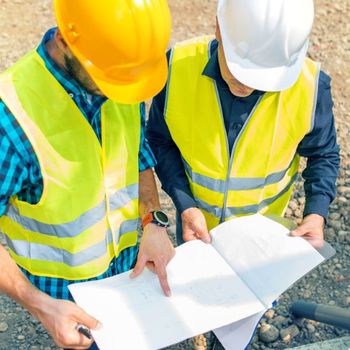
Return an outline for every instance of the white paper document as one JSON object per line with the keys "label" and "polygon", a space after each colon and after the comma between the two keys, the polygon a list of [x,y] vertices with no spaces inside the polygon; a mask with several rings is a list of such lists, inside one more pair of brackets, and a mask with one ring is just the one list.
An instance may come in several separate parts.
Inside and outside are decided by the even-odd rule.
{"label": "white paper document", "polygon": [[220,225],[211,231],[212,244],[205,244],[200,241],[192,241],[184,244],[176,249],[176,254],[167,267],[168,279],[172,293],[171,297],[164,297],[157,276],[146,269],[137,279],[130,279],[128,272],[107,279],[70,285],[69,288],[77,304],[104,324],[101,330],[92,332],[100,350],[131,349],[159,349],[213,329],[229,350],[231,341],[236,342],[236,346],[231,348],[236,350],[240,340],[243,349],[261,316],[266,309],[270,307],[273,301],[297,280],[325,259],[302,238],[289,237],[287,228],[258,214],[232,220]]}

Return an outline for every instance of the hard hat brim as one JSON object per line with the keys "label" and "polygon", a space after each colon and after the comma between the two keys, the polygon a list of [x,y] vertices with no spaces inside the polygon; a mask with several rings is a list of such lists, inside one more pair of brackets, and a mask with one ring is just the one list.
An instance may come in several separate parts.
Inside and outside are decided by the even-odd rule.
{"label": "hard hat brim", "polygon": [[262,67],[241,58],[235,51],[224,31],[221,28],[221,34],[224,51],[227,64],[230,71],[235,78],[243,84],[251,88],[262,91],[273,92],[281,91],[289,88],[296,82],[299,76],[307,53],[309,41],[306,42],[300,51],[297,58],[293,64],[287,66],[269,67]]}
{"label": "hard hat brim", "polygon": [[148,74],[136,81],[124,83],[117,81],[99,79],[91,75],[91,77],[101,91],[108,99],[125,104],[130,104],[142,102],[152,98],[160,92],[166,83],[168,72],[168,67],[165,53],[164,56],[157,63],[153,65]]}

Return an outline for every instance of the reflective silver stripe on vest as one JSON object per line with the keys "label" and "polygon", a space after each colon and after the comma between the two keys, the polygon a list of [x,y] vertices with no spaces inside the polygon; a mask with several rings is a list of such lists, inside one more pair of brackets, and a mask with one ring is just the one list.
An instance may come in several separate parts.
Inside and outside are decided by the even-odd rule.
{"label": "reflective silver stripe on vest", "polygon": [[271,204],[286,193],[291,187],[297,179],[298,173],[296,173],[291,179],[285,188],[275,196],[265,199],[258,204],[257,205],[253,205],[242,207],[227,207],[225,211],[225,218],[229,218],[230,216],[242,214],[255,213],[259,212],[261,210]]}
{"label": "reflective silver stripe on vest", "polygon": [[[10,240],[5,236],[9,247],[14,251],[16,255],[30,259],[60,263],[63,263],[69,266],[74,267],[88,263],[103,256],[107,253],[107,246],[114,241],[110,229],[108,229],[104,240],[86,249],[77,253],[71,253],[63,249],[36,243],[32,243],[22,240]],[[132,232],[137,231],[138,227],[139,219],[123,221],[119,229],[120,236]]]}
{"label": "reflective silver stripe on vest", "polygon": [[63,249],[36,243],[31,243],[27,241],[19,240],[12,240],[7,239],[7,243],[10,249],[14,251],[15,254],[32,260],[37,260],[60,263],[63,263],[69,266],[74,267],[82,265],[99,258],[103,256],[107,253],[107,245],[113,241],[111,230],[107,230],[106,239],[84,250],[74,254]]}
{"label": "reflective silver stripe on vest", "polygon": [[119,230],[119,234],[117,230],[115,237],[116,240],[119,241],[119,239],[122,235],[139,230],[140,219],[138,218],[139,219],[128,220],[124,221],[120,226]]}
{"label": "reflective silver stripe on vest", "polygon": [[[269,175],[265,178],[230,178],[229,181],[228,190],[233,190],[237,191],[242,190],[249,190],[262,188],[268,185],[272,184],[277,183],[282,180],[290,168],[292,163],[291,163],[287,168],[279,172],[274,173]],[[192,171],[192,170],[188,163],[184,159],[183,161],[186,172],[193,182],[201,186],[209,189],[218,193],[225,193],[225,181],[223,180],[215,179]]]}
{"label": "reflective silver stripe on vest", "polygon": [[[103,219],[106,215],[106,202],[104,199],[100,204],[84,213],[73,221],[62,224],[47,224],[25,216],[20,215],[18,209],[12,205],[9,205],[5,215],[23,227],[24,229],[51,236],[55,236],[64,238],[67,237],[73,237],[77,236]],[[116,192],[110,196],[110,206],[112,210],[115,210],[122,207],[130,201],[134,199],[138,198],[138,184],[133,184]]]}
{"label": "reflective silver stripe on vest", "polygon": [[104,218],[106,214],[106,204],[104,200],[97,206],[89,210],[83,214],[75,220],[67,223],[61,224],[47,224],[25,216],[20,215],[18,209],[12,205],[9,206],[7,211],[5,215],[23,227],[24,229],[43,234],[51,236],[66,237],[74,237],[78,235]]}
{"label": "reflective silver stripe on vest", "polygon": [[[225,211],[225,219],[235,215],[251,214],[259,212],[261,210],[275,201],[287,192],[291,187],[294,183],[299,173],[296,173],[291,179],[290,181],[284,189],[276,195],[272,197],[266,199],[257,204],[240,207],[227,207]],[[206,211],[214,216],[220,220],[222,212],[222,208],[215,206],[211,205],[196,197],[196,201],[201,209]]]}
{"label": "reflective silver stripe on vest", "polygon": [[211,205],[206,202],[202,200],[197,197],[195,197],[195,199],[199,207],[200,208],[211,214],[220,220],[222,212],[222,208],[221,208],[217,206]]}
{"label": "reflective silver stripe on vest", "polygon": [[134,184],[126,187],[120,190],[113,194],[109,197],[110,203],[110,209],[112,210],[116,210],[123,207],[124,206],[129,202],[132,200],[137,199],[139,194],[139,188],[138,184]]}

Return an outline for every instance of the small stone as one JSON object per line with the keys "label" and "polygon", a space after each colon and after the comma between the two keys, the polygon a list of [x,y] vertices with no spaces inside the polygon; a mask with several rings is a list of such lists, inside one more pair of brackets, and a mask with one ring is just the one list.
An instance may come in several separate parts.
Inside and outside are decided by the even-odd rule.
{"label": "small stone", "polygon": [[286,335],[282,338],[281,336],[282,340],[286,343],[289,343],[291,339],[291,335],[289,334]]}
{"label": "small stone", "polygon": [[298,201],[300,205],[304,205],[305,203],[305,197],[301,197],[297,199],[299,200]]}
{"label": "small stone", "polygon": [[310,333],[314,333],[316,329],[312,324],[308,323],[307,322],[306,327],[307,331]]}
{"label": "small stone", "polygon": [[348,203],[348,199],[343,196],[337,198],[338,202],[338,203],[343,204],[347,204]]}
{"label": "small stone", "polygon": [[264,324],[266,325],[262,325],[259,331],[259,338],[262,342],[266,343],[270,343],[274,341],[278,338],[279,334],[279,333],[278,329],[274,326],[269,324]]}
{"label": "small stone", "polygon": [[298,203],[294,200],[291,200],[289,204],[289,206],[294,212],[298,207],[299,209],[299,207]]}
{"label": "small stone", "polygon": [[25,338],[25,336],[23,335],[18,335],[17,338],[18,340],[23,341]]}
{"label": "small stone", "polygon": [[290,217],[294,214],[293,213],[292,209],[288,208],[286,210],[286,217]]}
{"label": "small stone", "polygon": [[296,325],[292,325],[288,327],[284,329],[283,328],[280,332],[280,336],[281,338],[284,342],[288,342],[292,339],[297,335],[299,334],[299,329]]}
{"label": "small stone", "polygon": [[348,306],[346,307],[350,306],[350,296],[346,296],[345,298],[344,296],[343,302],[344,306]]}
{"label": "small stone", "polygon": [[279,328],[288,324],[288,319],[280,315],[279,315],[274,318],[273,317],[272,324]]}
{"label": "small stone", "polygon": [[294,214],[296,217],[301,219],[302,217],[302,212],[298,207],[294,212]]}
{"label": "small stone", "polygon": [[312,292],[309,290],[305,290],[304,292],[303,290],[302,296],[304,299],[308,299],[312,296]]}
{"label": "small stone", "polygon": [[340,219],[341,215],[339,212],[334,212],[330,214],[329,217],[330,220],[336,220]]}
{"label": "small stone", "polygon": [[344,242],[345,241],[348,234],[347,231],[339,230],[337,236],[338,236],[338,240],[341,242]]}
{"label": "small stone", "polygon": [[5,322],[0,322],[0,332],[6,332],[8,328],[8,324]]}
{"label": "small stone", "polygon": [[269,309],[265,314],[264,316],[268,319],[272,319],[274,317],[275,311],[273,309]]}
{"label": "small stone", "polygon": [[350,187],[344,186],[340,186],[339,185],[338,190],[339,193],[344,195],[345,194],[350,194]]}
{"label": "small stone", "polygon": [[40,347],[36,346],[32,346],[31,345],[30,350],[40,350]]}
{"label": "small stone", "polygon": [[205,336],[203,334],[199,334],[201,335],[198,335],[193,338],[194,348],[196,350],[206,350],[207,348],[207,342]]}
{"label": "small stone", "polygon": [[328,225],[333,228],[333,229],[337,231],[341,229],[341,222],[336,220],[329,220]]}
{"label": "small stone", "polygon": [[296,318],[295,317],[294,322],[297,326],[301,328],[303,327],[305,323],[305,319],[303,318]]}

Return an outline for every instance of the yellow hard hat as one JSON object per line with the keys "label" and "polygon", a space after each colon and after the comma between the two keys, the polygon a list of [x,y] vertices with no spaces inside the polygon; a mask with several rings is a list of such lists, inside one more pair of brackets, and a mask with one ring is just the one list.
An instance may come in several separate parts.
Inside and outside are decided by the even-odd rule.
{"label": "yellow hard hat", "polygon": [[123,103],[134,103],[146,100],[154,96],[164,87],[167,76],[167,70],[166,51],[170,36],[171,21],[167,0],[54,0],[56,20],[60,31],[68,46],[104,95],[113,100]]}

